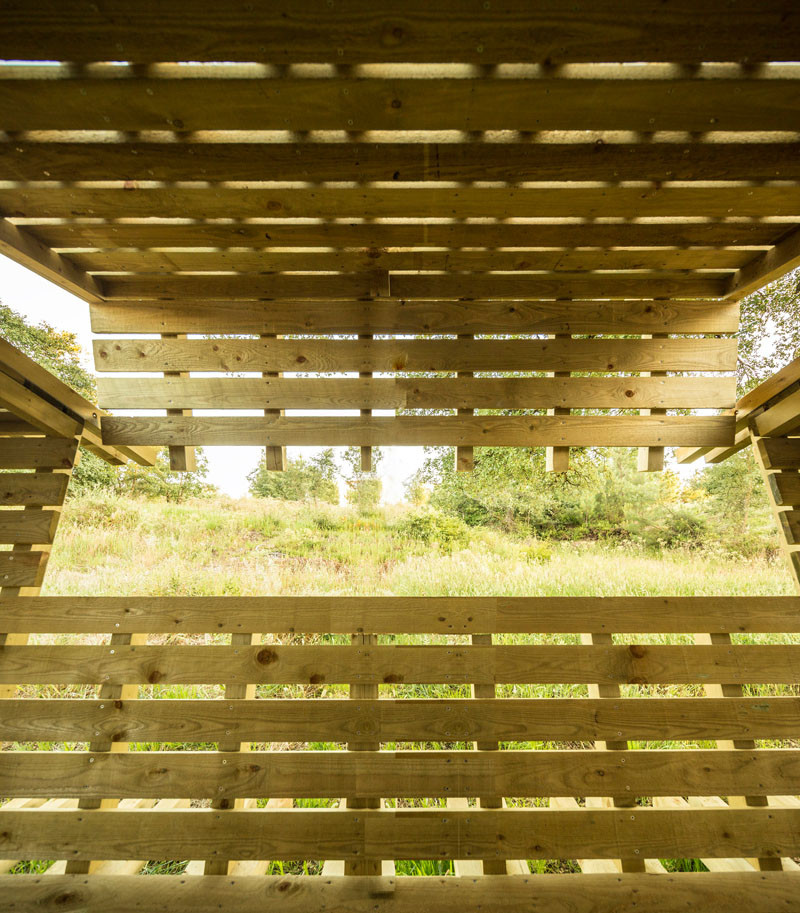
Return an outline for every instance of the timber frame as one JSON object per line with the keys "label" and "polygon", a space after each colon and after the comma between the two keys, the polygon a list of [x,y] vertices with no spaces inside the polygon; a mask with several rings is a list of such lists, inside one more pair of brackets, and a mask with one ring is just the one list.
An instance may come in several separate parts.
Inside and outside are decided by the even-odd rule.
{"label": "timber frame", "polygon": [[[366,598],[337,597],[165,598],[43,597],[39,591],[79,443],[112,462],[149,462],[166,445],[174,469],[192,469],[195,446],[258,444],[278,471],[288,445],[359,445],[365,472],[377,445],[449,445],[467,472],[480,445],[545,447],[550,471],[568,470],[570,447],[638,446],[641,470],[660,470],[668,446],[683,460],[718,460],[753,444],[800,588],[800,361],[736,403],[735,376],[740,299],[800,265],[800,8],[790,0],[577,0],[291,0],[227,4],[214,0],[5,0],[0,11],[0,251],[89,303],[100,406],[87,402],[0,340],[0,469],[0,602],[0,739],[17,745],[0,755],[0,871],[32,858],[57,860],[43,875],[0,875],[1,901],[9,911],[306,911],[615,913],[621,910],[800,911],[800,597]],[[396,860],[454,860],[453,877],[397,877]],[[17,686],[89,686],[82,699],[20,696]],[[182,876],[136,877],[148,860],[190,860]],[[295,859],[319,862],[322,874],[284,878],[272,864]],[[202,700],[152,699],[172,685],[212,686]],[[558,686],[558,698],[513,698],[518,683]],[[532,875],[538,860],[556,860],[576,874]],[[706,872],[671,873],[671,860],[700,859]],[[408,698],[426,684],[447,686],[444,698]],[[327,800],[332,808],[301,808],[306,798]]]}

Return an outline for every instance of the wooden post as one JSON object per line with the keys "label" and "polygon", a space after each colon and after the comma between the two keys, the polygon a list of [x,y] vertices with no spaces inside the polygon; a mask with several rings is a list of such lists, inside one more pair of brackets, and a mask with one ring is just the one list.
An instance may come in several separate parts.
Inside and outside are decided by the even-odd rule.
{"label": "wooden post", "polygon": [[[639,447],[638,452],[638,470],[645,472],[655,472],[664,470],[664,459],[665,451],[664,447]],[[666,415],[666,409],[658,408],[651,409],[640,409],[640,415]],[[642,376],[659,377],[666,376],[666,372],[659,371],[642,372]],[[667,339],[669,334],[654,334],[642,338],[661,339]]]}
{"label": "wooden post", "polygon": [[[570,447],[555,446],[546,448],[546,471],[562,473],[569,471],[569,459]],[[566,415],[570,415],[570,409],[562,407],[554,407],[547,410],[547,414],[553,416]],[[558,377],[570,377],[570,372],[560,372],[550,372],[547,376]],[[560,339],[569,339],[571,334],[557,334],[549,338]]]}
{"label": "wooden post", "polygon": [[[361,471],[365,473],[371,473],[373,468],[372,451],[372,447],[362,445],[360,448],[360,463]],[[359,334],[359,340],[373,340],[373,334]],[[359,378],[373,378],[373,372],[359,372]],[[372,409],[360,409],[360,416],[372,416]]]}
{"label": "wooden post", "polygon": [[[474,468],[474,448],[471,446],[456,446],[456,471],[472,471]],[[458,415],[474,415],[474,409],[470,408],[460,408],[456,410]],[[456,372],[456,377],[473,377],[475,372]],[[458,335],[458,339],[472,340],[474,336],[467,334]]]}
{"label": "wooden post", "polygon": [[[196,458],[196,450],[192,447],[175,446],[170,445],[168,449],[169,453],[170,467],[173,471],[196,471],[197,467]],[[192,410],[180,409],[166,409],[167,416],[188,416],[192,415]],[[186,334],[161,334],[161,339],[183,339],[187,338]],[[189,372],[164,372],[164,377],[189,377]]]}
{"label": "wooden post", "polygon": [[[284,471],[286,466],[286,447],[275,445],[268,445],[265,450],[265,461],[266,469],[272,471]],[[280,416],[284,415],[284,410],[277,408],[268,408],[264,410],[264,416],[271,416],[275,415]],[[267,378],[279,377],[282,376],[280,372],[268,371],[270,372],[262,372],[262,377]],[[261,334],[261,339],[275,339],[279,338],[276,334]]]}

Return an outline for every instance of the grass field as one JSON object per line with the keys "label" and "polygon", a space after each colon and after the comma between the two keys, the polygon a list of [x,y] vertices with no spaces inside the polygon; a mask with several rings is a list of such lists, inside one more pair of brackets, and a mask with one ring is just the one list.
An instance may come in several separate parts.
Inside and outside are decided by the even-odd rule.
{"label": "grass field", "polygon": [[[181,504],[84,496],[68,502],[48,572],[46,595],[309,595],[313,594],[394,595],[788,595],[794,592],[792,579],[781,559],[744,560],[721,552],[695,551],[649,552],[633,545],[596,542],[540,542],[483,528],[447,527],[415,535],[408,511],[398,508],[367,517],[344,508],[252,500],[200,499]],[[497,687],[498,697],[586,696],[587,686],[514,685]],[[347,686],[266,686],[257,688],[260,697],[343,697]],[[385,685],[381,692],[398,697],[469,697],[467,686]],[[164,698],[223,697],[223,685],[203,686],[147,686],[141,697]],[[703,693],[698,686],[631,686],[621,689],[628,695],[678,696]],[[397,863],[398,874],[447,874],[453,871],[451,862],[408,860]],[[44,686],[20,689],[27,696],[90,696],[96,688]],[[576,643],[577,635],[504,635],[497,642],[526,643]],[[215,744],[134,744],[131,750],[215,750]],[[272,873],[319,872],[319,862],[272,863]],[[577,868],[575,860],[531,861],[532,871],[568,871]],[[146,873],[183,872],[186,860],[149,862]],[[396,636],[382,642],[459,642],[466,638]],[[344,745],[313,743],[252,748],[340,750]],[[529,742],[503,744],[504,748],[575,748],[588,746]],[[713,747],[711,743],[660,743],[632,744],[632,748]],[[634,637],[637,641],[672,643],[692,641],[690,635]],[[442,800],[390,799],[386,804],[405,807],[440,804]],[[704,868],[700,860],[664,860],[670,869]],[[547,805],[546,798],[508,797],[509,805]],[[40,744],[8,747],[75,750],[87,745]],[[295,802],[309,808],[336,805],[336,799],[308,799]],[[18,865],[16,871],[42,871],[48,863],[32,860]],[[413,748],[470,748],[462,743],[426,743]],[[221,635],[186,638],[187,642],[225,642]],[[795,688],[752,688],[753,693],[787,693]],[[768,642],[799,639],[774,635],[757,639]],[[346,642],[346,637],[325,637],[325,642]],[[73,636],[59,636],[57,642],[75,641]],[[389,750],[409,746],[386,744]]]}

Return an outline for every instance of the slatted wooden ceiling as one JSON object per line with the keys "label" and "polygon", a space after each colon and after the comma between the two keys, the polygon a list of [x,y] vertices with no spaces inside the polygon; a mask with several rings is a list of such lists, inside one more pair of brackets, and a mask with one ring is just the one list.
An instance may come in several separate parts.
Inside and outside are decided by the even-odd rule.
{"label": "slatted wooden ceiling", "polygon": [[[101,382],[101,406],[167,409],[167,416],[105,419],[104,438],[113,444],[174,446],[223,443],[267,443],[277,466],[286,444],[555,445],[554,468],[563,468],[568,445],[651,445],[642,468],[660,466],[658,446],[728,446],[734,435],[732,416],[668,414],[674,410],[731,408],[739,297],[796,263],[800,252],[800,66],[800,15],[794,3],[661,3],[467,2],[376,4],[360,0],[304,0],[290,4],[8,2],[1,11],[0,58],[18,62],[0,68],[0,242],[3,250],[88,299],[95,331],[112,336],[95,345],[99,370],[168,375]],[[360,416],[285,417],[282,410],[359,408]],[[266,410],[263,415],[192,416],[191,409]],[[355,372],[359,378],[283,378],[292,373]],[[370,415],[372,409],[403,410],[399,418]],[[464,337],[519,335],[513,342]]]}

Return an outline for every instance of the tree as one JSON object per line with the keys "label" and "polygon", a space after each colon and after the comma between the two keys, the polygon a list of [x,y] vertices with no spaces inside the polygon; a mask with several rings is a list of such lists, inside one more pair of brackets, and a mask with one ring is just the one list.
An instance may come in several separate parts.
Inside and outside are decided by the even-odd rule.
{"label": "tree", "polygon": [[337,468],[333,448],[327,448],[306,461],[301,455],[294,459],[289,459],[283,471],[274,471],[267,469],[264,460],[248,475],[250,493],[256,497],[294,501],[319,500],[338,505],[339,495],[337,480]]}
{"label": "tree", "polygon": [[346,449],[344,455],[345,464],[349,467],[349,476],[346,480],[347,488],[347,500],[361,513],[371,513],[375,511],[380,503],[382,492],[382,483],[377,474],[377,468],[382,459],[383,454],[379,447],[372,448],[371,461],[372,468],[370,472],[364,472],[361,468],[361,452],[360,447],[354,446]]}

